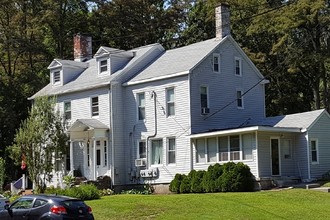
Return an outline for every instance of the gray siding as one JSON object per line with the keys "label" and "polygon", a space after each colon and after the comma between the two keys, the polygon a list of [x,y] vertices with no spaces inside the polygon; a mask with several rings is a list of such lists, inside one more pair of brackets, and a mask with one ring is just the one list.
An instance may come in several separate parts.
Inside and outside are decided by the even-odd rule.
{"label": "gray siding", "polygon": [[[319,161],[318,164],[310,164],[310,170],[311,178],[318,178],[322,177],[322,175],[330,170],[330,129],[329,131],[330,125],[330,120],[327,114],[322,114],[322,115],[310,129],[309,128],[308,134],[308,138],[309,140],[313,139],[317,139],[318,141],[318,157]],[[311,154],[309,154],[310,156],[310,163],[311,161]]]}
{"label": "gray siding", "polygon": [[306,133],[302,133],[302,134],[297,135],[295,144],[294,153],[295,158],[297,166],[297,168],[296,175],[301,177],[301,179],[307,179],[308,177],[308,169],[307,150],[307,141],[306,136],[305,138]]}
{"label": "gray siding", "polygon": [[124,57],[120,57],[113,55],[110,58],[110,74],[112,74],[124,67],[128,62],[129,62],[130,58]]}
{"label": "gray siding", "polygon": [[[212,64],[213,60],[213,55],[212,53],[194,69],[190,77],[191,91],[191,107],[192,129],[192,134],[210,129],[231,128],[239,126],[249,119],[256,120],[265,117],[264,92],[264,85],[258,85],[252,89],[243,97],[244,105],[244,109],[238,109],[236,101],[236,92],[238,88],[244,92],[248,90],[258,83],[261,79],[244,58],[229,41],[227,41],[215,49],[214,53],[220,53],[220,73],[214,73]],[[209,92],[208,99],[209,103],[210,113],[218,112],[214,115],[204,121],[205,117],[201,115],[200,100],[200,86],[208,86]],[[234,66],[236,57],[242,58],[242,76],[236,76]]]}
{"label": "gray siding", "polygon": [[[155,134],[155,123],[154,100],[151,96],[152,92],[156,92],[157,129],[157,135],[151,139],[162,139],[163,143],[163,163],[157,166],[153,165],[148,168],[159,168],[159,177],[151,181],[154,183],[168,183],[173,179],[176,173],[187,173],[190,171],[191,157],[189,138],[186,136],[190,134],[189,100],[187,75],[176,78],[127,87],[125,93],[126,94],[124,107],[125,111],[125,135],[126,157],[131,159],[126,162],[127,167],[135,171],[134,161],[137,157],[138,147],[137,145],[139,140],[147,140],[148,136],[151,136]],[[176,137],[176,164],[167,165],[166,146],[166,140],[170,137]],[[166,114],[166,88],[174,88],[175,92],[175,116],[167,117]],[[145,92],[145,97],[146,117],[145,121],[138,121],[137,116],[137,110],[136,93]]]}

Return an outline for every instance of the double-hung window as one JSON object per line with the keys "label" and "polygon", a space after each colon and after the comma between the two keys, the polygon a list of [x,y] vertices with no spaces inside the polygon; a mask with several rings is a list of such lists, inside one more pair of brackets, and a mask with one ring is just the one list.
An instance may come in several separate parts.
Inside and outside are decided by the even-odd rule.
{"label": "double-hung window", "polygon": [[213,71],[217,73],[221,72],[220,71],[220,55],[216,53],[214,54],[213,55]]}
{"label": "double-hung window", "polygon": [[138,95],[137,93],[138,109],[138,120],[144,120],[145,118],[145,93],[139,93]]}
{"label": "double-hung window", "polygon": [[154,165],[162,164],[163,158],[163,143],[161,139],[157,140],[152,140],[151,153],[151,164]]}
{"label": "double-hung window", "polygon": [[141,158],[146,158],[146,142],[144,141],[140,141],[139,144],[138,149],[138,153],[139,157],[137,158],[143,159]]}
{"label": "double-hung window", "polygon": [[64,114],[65,120],[71,120],[71,103],[70,101],[66,101],[65,103],[64,101]]}
{"label": "double-hung window", "polygon": [[310,143],[311,158],[311,162],[316,164],[316,163],[320,162],[318,160],[318,141],[316,139],[312,139]]}
{"label": "double-hung window", "polygon": [[237,108],[242,109],[244,108],[243,99],[243,94],[241,90],[237,90],[236,93],[237,104]]}
{"label": "double-hung window", "polygon": [[242,74],[242,65],[241,58],[237,57],[235,57],[235,75],[237,76],[241,76]]}
{"label": "double-hung window", "polygon": [[174,92],[174,88],[170,88],[166,89],[166,100],[167,104],[166,102],[167,108],[167,116],[171,116],[175,115],[175,104],[174,97],[175,99]]}
{"label": "double-hung window", "polygon": [[167,151],[168,160],[168,164],[172,164],[176,163],[176,143],[175,138],[169,138],[168,140],[168,144],[167,148],[168,152]]}
{"label": "double-hung window", "polygon": [[204,115],[209,113],[208,102],[208,88],[205,86],[201,86],[200,89],[200,98],[201,110],[201,114]]}
{"label": "double-hung window", "polygon": [[99,98],[97,97],[92,97],[91,100],[91,110],[92,116],[98,116],[99,114]]}

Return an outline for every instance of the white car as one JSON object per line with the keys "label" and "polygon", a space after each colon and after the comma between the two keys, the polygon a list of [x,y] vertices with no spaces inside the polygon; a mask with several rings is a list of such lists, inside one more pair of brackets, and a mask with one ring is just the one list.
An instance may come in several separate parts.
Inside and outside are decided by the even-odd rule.
{"label": "white car", "polygon": [[8,199],[2,195],[0,193],[0,210],[3,210],[5,205],[8,204],[9,206],[9,199]]}

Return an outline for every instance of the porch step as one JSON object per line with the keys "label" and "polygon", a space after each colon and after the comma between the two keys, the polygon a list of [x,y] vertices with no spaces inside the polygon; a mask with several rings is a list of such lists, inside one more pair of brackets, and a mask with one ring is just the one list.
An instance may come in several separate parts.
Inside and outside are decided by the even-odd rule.
{"label": "porch step", "polygon": [[311,189],[320,188],[324,188],[319,186],[321,185],[318,183],[309,183],[311,184],[306,184],[306,189]]}

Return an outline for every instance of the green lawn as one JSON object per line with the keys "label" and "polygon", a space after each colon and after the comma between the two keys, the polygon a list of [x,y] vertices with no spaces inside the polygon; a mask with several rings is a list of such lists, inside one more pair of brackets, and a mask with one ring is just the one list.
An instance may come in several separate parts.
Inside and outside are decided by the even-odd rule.
{"label": "green lawn", "polygon": [[116,195],[104,197],[100,200],[86,201],[87,204],[91,206],[96,220],[125,219],[291,219],[309,219],[330,219],[330,193],[318,192],[310,190],[298,189],[289,189],[291,190],[271,191],[267,191],[248,193],[227,193],[205,194],[182,194],[160,195]]}

